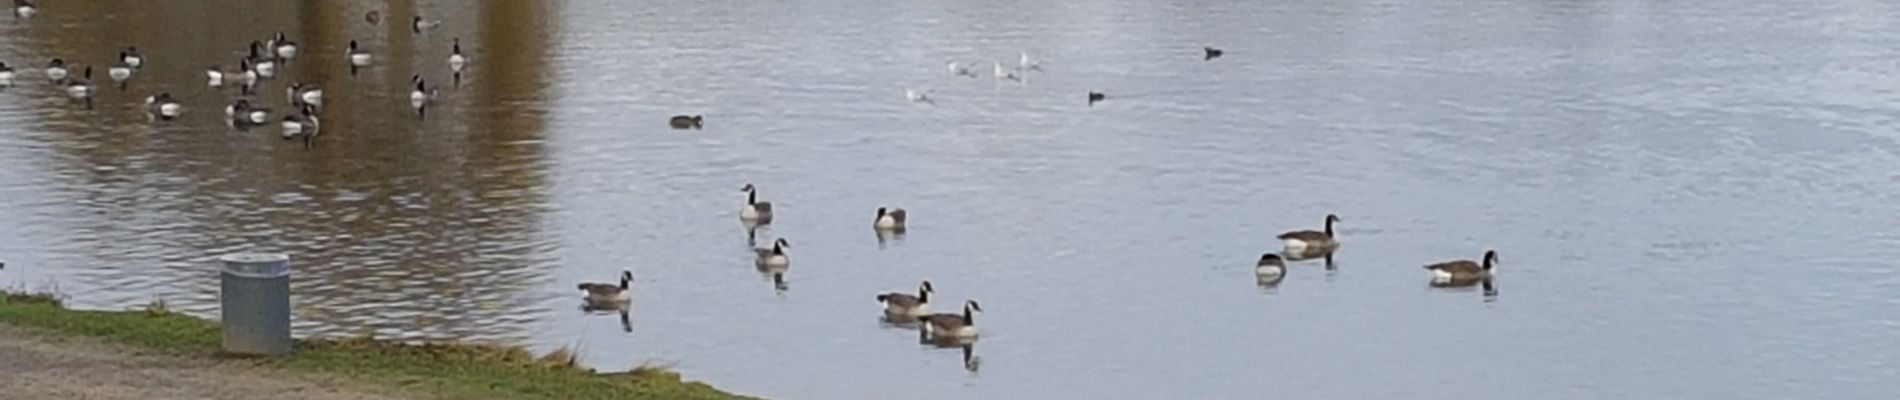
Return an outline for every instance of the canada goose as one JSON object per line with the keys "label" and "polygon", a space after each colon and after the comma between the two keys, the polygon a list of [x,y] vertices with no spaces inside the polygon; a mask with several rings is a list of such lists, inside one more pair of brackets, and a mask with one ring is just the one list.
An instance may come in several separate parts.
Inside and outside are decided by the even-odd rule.
{"label": "canada goose", "polygon": [[225,112],[233,121],[245,124],[257,125],[267,123],[271,112],[270,108],[258,107],[253,107],[247,99],[239,98],[233,104],[226,107]]}
{"label": "canada goose", "polygon": [[908,88],[905,88],[905,94],[907,99],[912,102],[934,104],[934,102],[928,95],[927,91],[919,91]]}
{"label": "canada goose", "polygon": [[1008,71],[998,62],[995,62],[993,68],[993,74],[996,79],[1005,80],[1020,81],[1020,77],[1016,74]]}
{"label": "canada goose", "polygon": [[57,82],[66,79],[69,75],[68,69],[64,60],[59,58],[53,58],[44,70],[45,74],[49,80]]}
{"label": "canada goose", "polygon": [[1333,224],[1341,220],[1335,215],[1329,214],[1325,218],[1324,231],[1303,230],[1286,232],[1276,238],[1283,240],[1285,252],[1290,253],[1302,253],[1311,248],[1330,248],[1339,244],[1335,241]]}
{"label": "canada goose", "polygon": [[410,94],[410,103],[419,116],[426,114],[427,105],[433,102],[438,92],[437,90],[428,88],[424,79],[420,75],[416,75],[412,77],[414,87]]}
{"label": "canada goose", "polygon": [[1498,260],[1497,253],[1493,250],[1488,250],[1483,254],[1481,263],[1467,260],[1460,260],[1437,263],[1424,266],[1425,269],[1431,272],[1434,281],[1464,281],[1488,278],[1492,276],[1493,269]]}
{"label": "canada goose", "polygon": [[[126,82],[132,75],[134,71],[134,67],[125,61],[122,60],[115,63],[108,68],[108,76],[116,83],[122,91],[126,89]],[[122,58],[125,53],[121,53]]]}
{"label": "canada goose", "polygon": [[30,0],[14,0],[14,14],[20,18],[31,18],[37,11],[35,4]]}
{"label": "canada goose", "polygon": [[879,207],[877,210],[877,216],[874,220],[874,228],[882,230],[900,230],[905,229],[906,225],[907,213],[904,209],[898,208],[893,208]]}
{"label": "canada goose", "polygon": [[88,109],[92,109],[93,105],[92,96],[94,92],[94,87],[90,80],[92,76],[92,70],[91,66],[87,66],[84,70],[82,77],[78,78],[68,79],[66,85],[67,94],[72,98],[76,100],[85,100]]}
{"label": "canada goose", "polygon": [[322,90],[318,85],[299,82],[295,82],[286,88],[287,97],[290,98],[294,105],[299,105],[306,104],[321,107],[322,103]]}
{"label": "canada goose", "polygon": [[461,47],[459,43],[459,38],[454,38],[452,45],[452,53],[448,59],[448,64],[452,72],[459,74],[463,71],[467,62],[467,58],[463,54]]}
{"label": "canada goose", "polygon": [[1284,275],[1286,268],[1284,261],[1278,254],[1272,253],[1264,253],[1258,261],[1256,266],[1255,273],[1260,276],[1273,276]]}
{"label": "canada goose", "polygon": [[120,52],[120,61],[121,61],[133,68],[142,68],[145,59],[135,46],[129,46],[125,51]]}
{"label": "canada goose", "polygon": [[1210,47],[1204,47],[1205,56],[1203,60],[1210,60],[1221,57],[1225,52],[1222,50]]}
{"label": "canada goose", "polygon": [[313,107],[307,105],[302,108],[301,113],[297,114],[287,115],[282,119],[281,126],[283,130],[282,137],[286,140],[301,138],[306,149],[311,148],[320,132],[320,122]]}
{"label": "canada goose", "polygon": [[629,284],[634,279],[630,271],[623,271],[619,278],[618,284],[600,283],[591,282],[578,284],[578,289],[585,292],[585,298],[588,303],[617,303],[629,301]]}
{"label": "canada goose", "polygon": [[163,92],[155,96],[148,97],[145,101],[148,112],[162,120],[170,120],[179,116],[182,110],[181,104],[177,101],[167,92]]}
{"label": "canada goose", "polygon": [[207,79],[207,87],[222,87],[224,83],[226,73],[217,65],[212,65],[206,68],[205,72]]}
{"label": "canada goose", "polygon": [[271,41],[271,49],[274,55],[281,59],[289,59],[294,58],[297,54],[299,49],[297,43],[288,39],[284,32],[279,31]]}
{"label": "canada goose", "polygon": [[966,66],[961,65],[955,61],[949,61],[947,64],[947,70],[954,76],[961,76],[971,78],[978,78],[977,73],[973,72],[973,70]]}
{"label": "canada goose", "polygon": [[437,20],[426,20],[419,16],[415,16],[412,21],[412,32],[419,34],[426,30],[431,30],[441,25],[443,21]]}
{"label": "canada goose", "polygon": [[1020,54],[1019,63],[1019,69],[1025,71],[1035,70],[1040,72],[1041,68],[1039,62],[1032,60],[1026,51]]}
{"label": "canada goose", "polygon": [[678,115],[670,118],[668,125],[674,129],[699,129],[703,128],[703,115]]}
{"label": "canada goose", "polygon": [[0,87],[8,87],[12,86],[12,81],[15,75],[15,70],[4,62],[0,62]]}
{"label": "canada goose", "polygon": [[1088,92],[1088,103],[1092,108],[1092,105],[1098,102],[1104,101],[1106,97],[1103,93],[1092,91]]}
{"label": "canada goose", "polygon": [[954,336],[960,338],[973,338],[979,335],[974,320],[974,313],[983,311],[979,304],[974,300],[968,300],[965,304],[963,314],[931,314],[918,317],[925,325],[931,335],[938,337]]}
{"label": "canada goose", "polygon": [[754,249],[756,257],[755,260],[755,266],[762,270],[782,270],[789,267],[789,258],[785,251],[785,249],[790,247],[787,239],[779,238],[774,243],[772,247]]}
{"label": "canada goose", "polygon": [[346,50],[347,59],[351,67],[351,74],[355,75],[360,68],[368,66],[372,63],[372,55],[367,51],[360,48],[357,41],[351,39]]}
{"label": "canada goose", "polygon": [[237,77],[240,84],[247,93],[250,89],[249,86],[253,85],[259,80],[259,75],[256,71],[253,62],[247,58],[241,58],[239,62],[239,72]]}
{"label": "canada goose", "polygon": [[267,49],[258,41],[250,41],[247,59],[251,61],[253,69],[260,78],[272,78],[275,76],[276,58],[273,54],[266,54]]}
{"label": "canada goose", "polygon": [[757,200],[757,190],[752,184],[748,183],[741,189],[748,194],[746,205],[742,209],[740,215],[741,220],[746,221],[755,222],[761,224],[769,224],[773,218],[773,211],[771,202],[761,202]]}
{"label": "canada goose", "polygon": [[881,293],[876,296],[877,301],[883,303],[885,307],[884,311],[888,316],[918,317],[931,314],[928,303],[930,293],[934,293],[934,288],[930,282],[926,280],[921,282],[916,295],[896,292]]}

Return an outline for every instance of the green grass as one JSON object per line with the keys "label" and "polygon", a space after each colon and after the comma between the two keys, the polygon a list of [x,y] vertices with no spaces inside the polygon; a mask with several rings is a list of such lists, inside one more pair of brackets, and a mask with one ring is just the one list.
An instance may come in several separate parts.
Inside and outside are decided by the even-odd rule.
{"label": "green grass", "polygon": [[576,355],[564,348],[539,357],[520,347],[471,344],[428,343],[411,345],[365,338],[299,341],[290,356],[262,358],[238,357],[219,353],[222,331],[215,323],[167,311],[161,303],[136,311],[87,311],[64,309],[58,296],[5,293],[0,298],[0,323],[57,334],[89,337],[168,355],[215,358],[225,362],[248,363],[289,371],[318,373],[357,382],[368,382],[402,392],[457,399],[741,399],[701,383],[684,381],[663,365],[643,364],[626,373],[602,374],[578,368]]}

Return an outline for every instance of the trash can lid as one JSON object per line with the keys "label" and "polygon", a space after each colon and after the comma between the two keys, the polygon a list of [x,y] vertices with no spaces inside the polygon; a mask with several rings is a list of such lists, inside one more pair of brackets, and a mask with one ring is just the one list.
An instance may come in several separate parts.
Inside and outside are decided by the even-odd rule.
{"label": "trash can lid", "polygon": [[234,253],[219,257],[220,261],[228,263],[264,263],[287,262],[289,258],[287,254],[279,253]]}
{"label": "trash can lid", "polygon": [[238,253],[221,256],[222,270],[227,273],[259,278],[271,278],[284,276],[289,273],[287,255],[278,253]]}

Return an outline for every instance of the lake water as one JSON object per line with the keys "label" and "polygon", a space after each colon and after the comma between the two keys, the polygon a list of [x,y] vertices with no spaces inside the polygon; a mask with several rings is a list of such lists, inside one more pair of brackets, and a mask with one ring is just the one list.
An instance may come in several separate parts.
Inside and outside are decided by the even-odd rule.
{"label": "lake water", "polygon": [[[47,2],[36,19],[0,21],[0,59],[22,70],[0,99],[0,285],[64,292],[77,307],[121,309],[159,300],[196,315],[216,316],[216,254],[277,250],[293,255],[297,334],[479,340],[579,350],[586,365],[609,371],[653,361],[738,393],[797,399],[1130,398],[1900,398],[1900,172],[1899,4],[1883,1],[1471,1],[701,2],[250,2],[221,0],[158,7],[144,2]],[[236,90],[204,87],[206,65],[234,65],[245,43],[281,29],[304,45],[303,54],[256,97],[281,111],[288,81],[317,82],[326,90],[322,137],[312,150],[275,138],[275,125],[244,132],[224,125],[221,110]],[[984,336],[968,351],[919,345],[915,331],[880,324],[874,293],[911,288],[931,279],[940,312],[977,298]],[[69,103],[38,71],[53,56],[100,68],[131,44],[151,59],[123,91],[103,86],[94,111]],[[1258,285],[1252,264],[1285,230],[1317,228],[1328,212],[1342,217],[1334,266],[1299,261],[1277,285]],[[793,261],[782,291],[756,270],[737,213],[751,182],[779,213],[755,245],[787,237]],[[1431,287],[1420,264],[1477,257],[1488,248],[1501,253],[1496,291]],[[615,315],[583,314],[575,283],[612,280],[623,268],[637,275],[628,333]],[[916,216],[906,237],[881,243],[869,225],[879,205],[903,206]],[[160,90],[176,94],[189,109],[181,121],[148,123],[138,100]],[[411,114],[404,94],[418,72],[443,91],[426,119]],[[464,83],[454,86],[443,61],[455,36],[474,60]],[[1042,63],[1021,82],[992,79],[991,62],[1012,66],[1024,50]],[[378,55],[378,64],[352,77],[342,47],[354,38]],[[673,114],[705,114],[704,130],[668,130]],[[418,12],[446,23],[418,36],[402,23]],[[906,102],[903,87],[930,88],[935,105]],[[978,78],[953,77],[944,64],[978,62]],[[1225,48],[1225,57],[1203,61],[1201,46]],[[381,26],[363,22],[371,8],[385,13]],[[1089,90],[1109,97],[1090,107]]]}

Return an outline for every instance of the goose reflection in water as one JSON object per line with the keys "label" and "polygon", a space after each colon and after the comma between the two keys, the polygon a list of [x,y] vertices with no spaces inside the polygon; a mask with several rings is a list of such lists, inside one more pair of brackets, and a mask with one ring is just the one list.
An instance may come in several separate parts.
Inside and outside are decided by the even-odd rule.
{"label": "goose reflection in water", "polygon": [[1334,255],[1339,246],[1336,243],[1331,245],[1311,247],[1282,252],[1286,260],[1296,262],[1317,259],[1323,259],[1325,267],[1328,271],[1332,271],[1336,269],[1336,264],[1334,260]]}
{"label": "goose reflection in water", "polygon": [[957,348],[961,350],[962,362],[964,369],[971,374],[975,374],[979,372],[982,361],[981,357],[974,356],[974,348],[977,338],[973,337],[950,335],[930,335],[927,330],[920,329],[918,338],[920,345],[943,349]]}
{"label": "goose reflection in water", "polygon": [[892,242],[897,242],[901,243],[907,235],[907,230],[901,227],[893,229],[874,229],[880,251],[886,248],[887,243]]}
{"label": "goose reflection in water", "polygon": [[1443,280],[1433,280],[1428,284],[1430,288],[1452,291],[1470,291],[1475,286],[1480,287],[1486,302],[1494,301],[1498,294],[1494,278],[1490,277],[1482,277],[1480,278],[1457,279]]}
{"label": "goose reflection in water", "polygon": [[584,302],[581,308],[584,314],[595,315],[604,315],[613,313],[617,313],[624,332],[631,332],[630,311],[630,302],[611,302],[607,303],[593,302]]}

